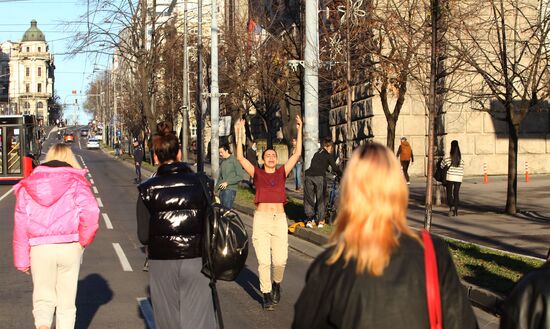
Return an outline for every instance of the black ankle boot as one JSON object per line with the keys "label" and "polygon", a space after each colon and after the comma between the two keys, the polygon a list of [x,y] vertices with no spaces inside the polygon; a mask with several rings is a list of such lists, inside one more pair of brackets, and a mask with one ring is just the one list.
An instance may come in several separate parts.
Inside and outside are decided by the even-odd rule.
{"label": "black ankle boot", "polygon": [[273,304],[275,304],[275,305],[279,303],[281,295],[280,290],[280,283],[273,282],[272,287],[272,296]]}
{"label": "black ankle boot", "polygon": [[272,297],[271,293],[263,293],[263,305],[262,305],[264,310],[268,310],[270,311],[274,310]]}
{"label": "black ankle boot", "polygon": [[458,209],[455,207],[453,210],[453,214],[454,216],[458,216]]}

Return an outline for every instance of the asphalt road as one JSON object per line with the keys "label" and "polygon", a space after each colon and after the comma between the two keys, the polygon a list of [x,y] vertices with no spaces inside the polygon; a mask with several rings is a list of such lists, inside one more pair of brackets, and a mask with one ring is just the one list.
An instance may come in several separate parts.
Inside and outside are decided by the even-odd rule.
{"label": "asphalt road", "polygon": [[[148,306],[148,274],[142,271],[145,255],[136,235],[135,208],[137,192],[133,179],[133,170],[129,164],[118,161],[97,150],[86,150],[84,142],[78,137],[72,147],[79,160],[89,169],[92,188],[101,207],[100,228],[93,244],[85,250],[81,269],[77,301],[77,329],[96,328],[148,328],[147,322],[151,318],[143,315]],[[257,274],[257,264],[253,248],[251,248],[246,268],[235,282],[220,282],[218,286],[226,328],[289,328],[294,314],[293,306],[303,286],[306,271],[312,259],[291,247],[287,268],[282,286],[282,300],[274,312],[265,312],[261,310],[259,286]],[[13,193],[9,193],[11,186],[0,186],[0,273],[0,328],[33,328],[31,278],[13,269],[12,242],[14,198]],[[496,318],[476,310],[481,328],[496,328]],[[302,245],[316,253],[322,249],[291,236],[291,246]],[[244,222],[251,226],[251,217],[243,216]],[[53,140],[52,137],[44,146],[45,153]]]}
{"label": "asphalt road", "polygon": [[[115,160],[98,150],[86,150],[84,140],[79,144],[78,138],[73,145],[73,149],[78,159],[86,165],[89,170],[93,190],[101,207],[100,228],[93,244],[85,250],[81,269],[77,301],[77,329],[93,328],[148,328],[138,303],[138,299],[148,297],[148,274],[142,271],[145,255],[136,235],[135,206],[137,191],[133,179],[133,170],[122,162]],[[306,271],[312,259],[291,249],[282,289],[282,300],[274,312],[265,312],[261,310],[259,286],[257,274],[257,264],[254,252],[251,248],[246,268],[236,282],[221,282],[218,286],[226,328],[290,328],[293,316],[293,306],[303,286]],[[0,278],[0,328],[33,328],[32,307],[32,285],[31,278],[13,269],[12,242],[14,198],[13,193],[9,193],[11,186],[0,186],[0,213]],[[120,257],[128,259],[124,267]],[[44,148],[45,153],[49,146],[47,142]],[[109,222],[104,221],[107,215]]]}

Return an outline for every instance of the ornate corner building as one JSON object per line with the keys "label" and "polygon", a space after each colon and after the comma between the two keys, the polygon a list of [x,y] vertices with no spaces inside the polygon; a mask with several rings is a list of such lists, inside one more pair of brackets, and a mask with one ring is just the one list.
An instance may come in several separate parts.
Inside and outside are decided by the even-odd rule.
{"label": "ornate corner building", "polygon": [[30,28],[25,32],[20,42],[7,41],[1,44],[0,61],[0,113],[4,115],[29,114],[35,114],[40,123],[48,123],[48,110],[52,100],[54,85],[54,72],[55,68],[53,55],[49,53],[49,49],[44,34],[37,26],[37,22],[32,19]]}

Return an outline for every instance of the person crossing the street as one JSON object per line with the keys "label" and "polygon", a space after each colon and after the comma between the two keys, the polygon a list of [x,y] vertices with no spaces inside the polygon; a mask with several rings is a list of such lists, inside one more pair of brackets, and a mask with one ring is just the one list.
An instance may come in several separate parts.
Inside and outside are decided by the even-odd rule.
{"label": "person crossing the street", "polygon": [[142,174],[141,176],[141,167],[144,154],[143,148],[137,139],[134,139],[133,143],[134,149],[133,155],[134,159],[134,163],[135,167],[136,177],[133,181],[137,184],[141,183]]}
{"label": "person crossing the street", "polygon": [[397,156],[400,160],[402,170],[408,186],[410,183],[410,178],[408,173],[408,169],[410,164],[414,163],[414,157],[411,145],[410,145],[405,136],[401,136],[401,143],[399,147],[397,152]]}
{"label": "person crossing the street", "polygon": [[[244,120],[239,120],[235,127],[237,150],[237,159],[248,174],[253,177],[254,184],[256,188],[255,201],[256,208],[254,214],[252,240],[258,261],[258,269],[263,302],[263,310],[274,310],[274,305],[279,303],[281,296],[281,285],[288,256],[288,234],[287,220],[283,205],[287,202],[285,186],[286,179],[298,161],[302,151],[302,119],[296,115],[297,135],[296,151],[283,166],[277,168],[277,154],[275,150],[270,148],[264,150],[262,157],[264,164],[263,169],[252,165],[243,154],[243,139]],[[273,275],[270,274],[273,268]]]}

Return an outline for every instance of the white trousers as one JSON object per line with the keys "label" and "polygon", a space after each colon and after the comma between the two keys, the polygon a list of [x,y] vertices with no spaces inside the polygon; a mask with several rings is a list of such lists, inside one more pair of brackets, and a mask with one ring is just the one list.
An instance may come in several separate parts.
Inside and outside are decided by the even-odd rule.
{"label": "white trousers", "polygon": [[76,305],[75,305],[79,272],[83,249],[79,243],[52,244],[42,245],[31,247],[30,257],[31,263],[31,269],[33,284],[33,313],[36,327],[47,325],[50,328],[53,320],[54,312],[56,315],[56,329],[74,329],[76,316]]}

